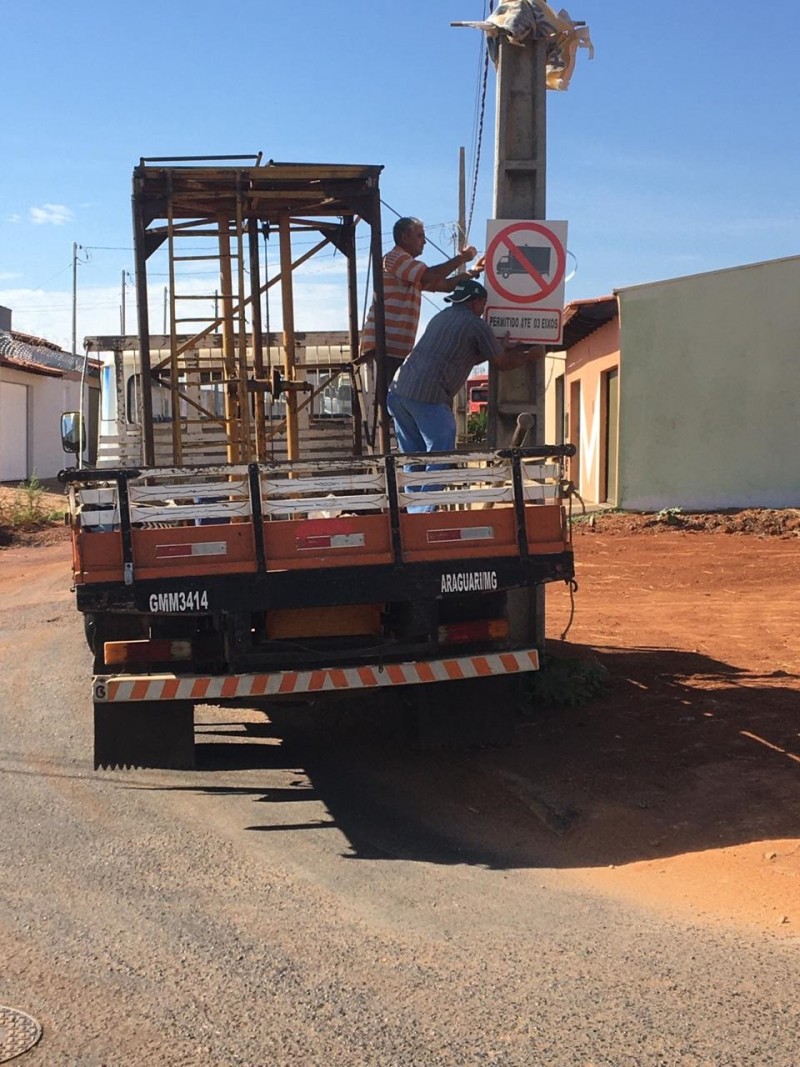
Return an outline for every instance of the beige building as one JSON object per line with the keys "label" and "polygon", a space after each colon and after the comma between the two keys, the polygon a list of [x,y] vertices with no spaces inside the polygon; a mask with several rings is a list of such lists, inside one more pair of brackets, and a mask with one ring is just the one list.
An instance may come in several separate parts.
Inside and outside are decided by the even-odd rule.
{"label": "beige building", "polygon": [[800,466],[797,440],[800,421],[800,257],[793,257],[616,290],[614,296],[570,303],[565,311],[564,351],[548,355],[546,403],[547,441],[569,440],[578,448],[569,473],[586,503],[605,503],[630,510],[653,511],[675,506],[688,510],[800,506]]}
{"label": "beige building", "polygon": [[0,307],[0,482],[23,482],[35,476],[42,480],[54,479],[60,469],[75,463],[74,457],[63,453],[61,438],[61,415],[66,410],[79,410],[82,380],[88,403],[89,425],[87,429],[87,449],[84,460],[94,463],[98,388],[98,367],[92,363],[83,375],[83,357],[74,357],[54,343],[11,329],[11,310]]}

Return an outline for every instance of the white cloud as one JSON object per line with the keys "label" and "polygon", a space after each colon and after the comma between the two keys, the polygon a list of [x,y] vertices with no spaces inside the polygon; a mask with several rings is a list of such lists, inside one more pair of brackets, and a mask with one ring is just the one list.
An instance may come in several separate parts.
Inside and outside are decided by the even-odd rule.
{"label": "white cloud", "polygon": [[30,220],[37,225],[47,224],[58,225],[62,225],[71,220],[74,216],[72,210],[63,205],[55,204],[44,204],[39,207],[30,207],[29,212]]}
{"label": "white cloud", "polygon": [[21,332],[44,338],[58,344],[67,351],[71,347],[71,293],[24,288],[2,288],[0,292],[0,304],[12,310],[12,328]]}
{"label": "white cloud", "polygon": [[[14,287],[0,280],[0,305],[12,308],[14,329],[53,341],[69,352],[72,342],[72,292],[68,287],[39,289]],[[348,329],[348,310],[344,262],[322,265],[320,274],[297,278],[294,288],[296,329],[300,331]],[[79,275],[77,288],[76,331],[77,351],[83,352],[83,338],[88,335],[116,335],[121,330],[121,283],[91,286]],[[153,280],[149,288],[149,314],[152,334],[161,334],[164,322],[164,287]],[[282,329],[282,303],[279,283],[269,290],[269,327],[273,332]],[[181,280],[180,291],[184,294],[206,295],[215,285],[207,277],[187,277]],[[135,288],[130,283],[126,289],[126,333],[134,335],[138,331]],[[213,317],[214,301],[211,297],[208,302],[197,301],[192,304],[192,315]],[[423,318],[439,310],[424,303]],[[359,279],[360,301],[364,293],[364,278]],[[267,327],[266,307],[262,326]],[[366,299],[371,300],[371,286]],[[188,332],[192,326],[181,327]]]}
{"label": "white cloud", "polygon": [[21,221],[21,217],[18,213],[14,213],[5,217],[3,221],[10,224],[16,224]]}

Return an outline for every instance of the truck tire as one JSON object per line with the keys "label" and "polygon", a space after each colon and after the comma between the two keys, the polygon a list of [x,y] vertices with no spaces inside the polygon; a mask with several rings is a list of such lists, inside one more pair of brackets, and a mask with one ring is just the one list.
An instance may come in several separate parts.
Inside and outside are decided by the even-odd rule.
{"label": "truck tire", "polygon": [[94,769],[132,768],[191,769],[195,767],[193,703],[188,701],[143,701],[114,703],[94,702]]}

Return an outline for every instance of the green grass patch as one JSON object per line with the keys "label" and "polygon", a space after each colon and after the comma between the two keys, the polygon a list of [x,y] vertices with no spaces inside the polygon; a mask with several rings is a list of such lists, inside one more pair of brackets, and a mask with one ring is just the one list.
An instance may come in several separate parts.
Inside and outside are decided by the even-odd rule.
{"label": "green grass patch", "polygon": [[540,670],[529,675],[530,684],[527,688],[525,714],[531,714],[544,707],[576,707],[586,704],[602,695],[608,683],[608,671],[599,661],[594,660],[543,656]]}
{"label": "green grass patch", "polygon": [[0,525],[12,531],[28,531],[63,522],[64,508],[54,509],[48,495],[35,474],[29,480],[21,484],[14,490],[13,495],[0,501]]}
{"label": "green grass patch", "polygon": [[469,414],[467,421],[467,434],[468,440],[472,443],[478,444],[485,443],[487,439],[488,427],[488,412],[485,410],[480,412]]}
{"label": "green grass patch", "polygon": [[604,508],[599,510],[582,512],[577,513],[573,511],[571,518],[573,525],[584,525],[592,527],[598,522],[602,522],[603,518],[610,516],[618,516],[626,514],[622,509],[612,508]]}
{"label": "green grass patch", "polygon": [[683,521],[683,509],[677,506],[664,508],[657,512],[655,516],[656,521],[669,525],[676,526],[681,525]]}

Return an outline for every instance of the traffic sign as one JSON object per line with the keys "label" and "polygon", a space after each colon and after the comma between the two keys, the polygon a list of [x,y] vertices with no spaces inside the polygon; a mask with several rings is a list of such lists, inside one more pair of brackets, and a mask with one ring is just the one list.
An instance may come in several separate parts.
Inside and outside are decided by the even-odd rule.
{"label": "traffic sign", "polygon": [[485,260],[485,282],[489,295],[485,316],[496,335],[503,336],[510,333],[511,339],[539,343],[559,343],[562,337],[567,225],[565,221],[550,222],[517,220],[490,220],[487,225],[487,250]]}

